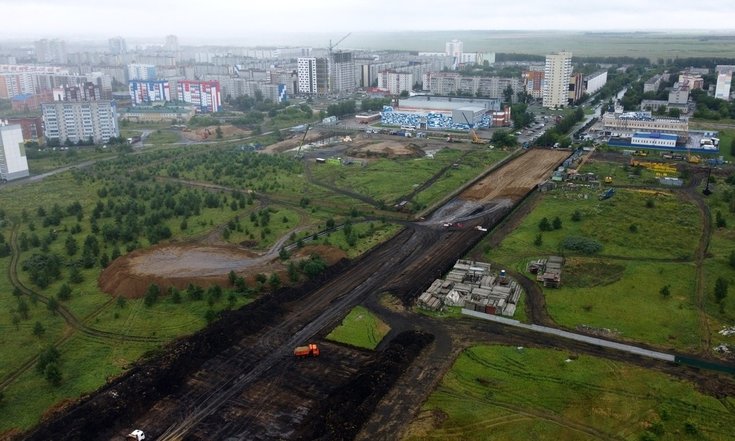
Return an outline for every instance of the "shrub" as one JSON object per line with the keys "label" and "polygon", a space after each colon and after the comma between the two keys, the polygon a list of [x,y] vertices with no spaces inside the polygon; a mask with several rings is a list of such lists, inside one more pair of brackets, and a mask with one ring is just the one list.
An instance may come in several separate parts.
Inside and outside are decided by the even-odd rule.
{"label": "shrub", "polygon": [[561,245],[563,248],[589,255],[599,253],[602,249],[602,244],[601,244],[595,240],[589,238],[578,236],[569,236],[562,241]]}

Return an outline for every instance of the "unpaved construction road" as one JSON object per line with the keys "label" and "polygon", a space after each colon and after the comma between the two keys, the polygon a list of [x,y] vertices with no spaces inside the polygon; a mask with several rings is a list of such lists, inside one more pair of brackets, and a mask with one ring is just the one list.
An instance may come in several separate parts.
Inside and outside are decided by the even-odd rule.
{"label": "unpaved construction road", "polygon": [[[468,320],[446,323],[384,308],[376,300],[378,294],[389,290],[407,304],[484,236],[472,225],[494,226],[509,213],[511,209],[568,155],[568,151],[531,150],[489,174],[478,186],[469,188],[424,222],[407,227],[395,237],[353,262],[329,279],[301,291],[285,290],[226,316],[208,330],[183,341],[158,358],[143,364],[65,414],[44,424],[27,439],[83,439],[118,440],[135,428],[142,428],[151,440],[212,440],[352,439],[365,424],[359,439],[397,439],[423,401],[470,338],[531,346],[554,346],[674,370],[661,362],[647,361],[584,344],[487,323],[476,323]],[[392,331],[377,354],[322,342],[322,357],[298,361],[291,354],[293,347],[321,338],[356,305],[365,302],[390,324]],[[435,336],[432,344],[420,334],[402,332],[421,328]],[[726,392],[735,393],[735,386],[719,384]],[[454,228],[442,228],[445,221],[453,221]],[[417,357],[419,347],[430,346]],[[462,227],[456,227],[457,220],[465,222]],[[707,376],[697,384],[706,384]]]}

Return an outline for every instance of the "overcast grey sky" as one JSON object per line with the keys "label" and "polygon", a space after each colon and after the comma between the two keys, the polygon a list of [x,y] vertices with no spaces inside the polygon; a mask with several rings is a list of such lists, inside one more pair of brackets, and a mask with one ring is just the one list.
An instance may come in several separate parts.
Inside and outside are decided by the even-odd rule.
{"label": "overcast grey sky", "polygon": [[130,38],[177,34],[182,44],[208,40],[219,40],[256,33],[437,30],[657,30],[662,29],[735,30],[735,0],[519,0],[359,0],[196,0],[0,0],[0,14],[3,18],[0,36],[24,38],[77,36],[82,37],[106,37],[119,35]]}

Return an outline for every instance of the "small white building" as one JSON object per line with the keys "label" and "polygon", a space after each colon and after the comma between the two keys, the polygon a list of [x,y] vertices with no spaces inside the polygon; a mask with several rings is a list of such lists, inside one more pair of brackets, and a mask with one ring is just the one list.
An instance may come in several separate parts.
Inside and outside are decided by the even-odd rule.
{"label": "small white building", "polygon": [[8,125],[6,121],[0,120],[0,181],[9,181],[29,176],[29,170],[26,155],[21,125]]}

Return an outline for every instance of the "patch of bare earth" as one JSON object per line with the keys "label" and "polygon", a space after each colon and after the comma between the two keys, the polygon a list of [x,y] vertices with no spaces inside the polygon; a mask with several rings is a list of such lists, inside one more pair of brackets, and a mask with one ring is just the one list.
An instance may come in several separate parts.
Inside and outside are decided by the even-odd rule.
{"label": "patch of bare earth", "polygon": [[500,198],[508,198],[515,202],[522,198],[570,154],[570,151],[535,149],[527,152],[510,163],[491,173],[461,194],[459,198],[473,201],[484,202]]}
{"label": "patch of bare earth", "polygon": [[[201,141],[211,139],[216,139],[216,132],[217,126],[210,126],[206,127],[194,129],[187,132],[182,132],[182,135],[189,140],[194,141]],[[248,136],[253,132],[241,129],[232,125],[227,124],[219,126],[222,132],[222,139]]]}
{"label": "patch of bare earth", "polygon": [[[115,260],[101,273],[98,283],[101,290],[107,293],[130,298],[141,298],[151,284],[158,284],[164,291],[170,287],[185,289],[190,283],[204,287],[214,285],[229,286],[229,274],[232,270],[251,284],[259,273],[269,274],[277,272],[283,281],[288,280],[286,265],[275,255],[259,255],[251,251],[233,246],[224,246],[189,244],[166,244],[132,252]],[[306,258],[313,254],[318,254],[330,265],[347,256],[343,251],[333,247],[319,245],[305,247],[294,253],[293,258],[297,259]]]}

